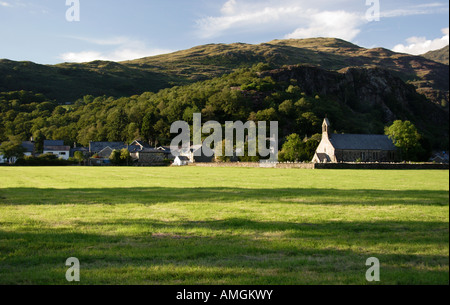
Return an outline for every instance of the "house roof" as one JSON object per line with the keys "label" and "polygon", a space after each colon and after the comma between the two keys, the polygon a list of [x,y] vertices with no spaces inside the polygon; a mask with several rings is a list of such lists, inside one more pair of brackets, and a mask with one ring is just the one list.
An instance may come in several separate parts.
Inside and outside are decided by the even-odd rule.
{"label": "house roof", "polygon": [[130,145],[129,147],[128,145],[128,150],[130,153],[134,153],[139,152],[144,149],[141,146],[137,145]]}
{"label": "house roof", "polygon": [[96,154],[100,155],[98,156],[109,157],[111,155],[114,150],[114,148],[113,150],[110,146],[106,147]]}
{"label": "house roof", "polygon": [[64,141],[62,140],[44,140],[44,146],[64,146]]}
{"label": "house roof", "polygon": [[139,146],[143,148],[151,148],[149,144],[143,141],[137,140],[133,141],[130,146]]}
{"label": "house roof", "polygon": [[127,145],[125,143],[121,142],[90,142],[89,149],[90,152],[93,153],[97,153],[106,148],[109,147],[113,150],[120,150],[124,148],[127,148]]}
{"label": "house roof", "polygon": [[44,146],[44,151],[70,151],[70,146]]}
{"label": "house roof", "polygon": [[139,151],[141,153],[156,153],[163,154],[166,152],[153,148],[145,148]]}
{"label": "house roof", "polygon": [[156,149],[164,151],[170,151],[171,149],[171,147],[169,146],[160,146]]}
{"label": "house roof", "polygon": [[335,149],[346,150],[374,150],[393,151],[397,149],[394,144],[392,140],[387,136],[383,135],[373,135],[351,134],[332,134],[330,137],[330,141],[335,148]]}
{"label": "house roof", "polygon": [[26,151],[24,152],[29,153],[33,153],[34,151],[35,143],[30,141],[25,141],[23,142],[22,143],[22,147],[24,147]]}

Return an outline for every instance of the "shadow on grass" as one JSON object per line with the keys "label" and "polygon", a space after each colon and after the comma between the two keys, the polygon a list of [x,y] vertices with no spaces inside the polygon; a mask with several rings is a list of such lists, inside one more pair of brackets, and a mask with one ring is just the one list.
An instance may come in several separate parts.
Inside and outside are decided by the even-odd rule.
{"label": "shadow on grass", "polygon": [[17,188],[0,189],[0,204],[21,205],[29,205],[86,204],[124,204],[128,203],[149,204],[180,202],[228,202],[251,201],[261,203],[304,204],[357,205],[408,205],[449,206],[449,191],[419,190],[360,190],[342,190],[327,188],[322,189],[294,188],[270,189],[258,189],[215,187],[190,188],[164,187],[140,187],[138,188],[103,188],[61,189]]}
{"label": "shadow on grass", "polygon": [[[448,284],[448,254],[442,252],[448,245],[448,222],[403,221],[355,222],[328,222],[319,224],[261,221],[232,218],[218,221],[180,221],[166,222],[147,219],[119,219],[112,221],[90,222],[77,222],[72,229],[59,229],[43,228],[27,231],[0,231],[0,253],[3,258],[0,265],[0,283],[26,283],[31,280],[22,277],[27,272],[36,278],[30,283],[64,283],[65,259],[74,256],[81,260],[84,272],[90,276],[89,283],[113,283],[122,280],[132,283],[151,281],[165,283],[194,283],[201,282],[214,283],[225,278],[227,284],[294,284],[314,282],[319,283],[364,283],[365,259],[374,256],[382,261],[383,283],[401,283],[408,284],[421,283]],[[84,226],[103,229],[104,234],[74,233]],[[131,227],[135,233],[114,235],[114,229]],[[427,247],[436,250],[427,254],[417,254]],[[61,273],[55,273],[55,269],[61,268]],[[54,278],[49,278],[49,274],[53,274]]]}

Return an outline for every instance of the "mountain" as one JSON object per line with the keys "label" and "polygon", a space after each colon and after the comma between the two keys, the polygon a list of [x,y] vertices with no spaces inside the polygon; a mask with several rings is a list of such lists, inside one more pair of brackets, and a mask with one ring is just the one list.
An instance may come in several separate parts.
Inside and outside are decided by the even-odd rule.
{"label": "mountain", "polygon": [[441,49],[433,51],[431,51],[427,53],[422,55],[424,58],[438,62],[444,64],[449,65],[449,47],[447,44],[447,46]]}
{"label": "mountain", "polygon": [[[412,121],[423,136],[423,145],[428,153],[433,148],[443,150],[448,149],[449,114],[442,107],[428,101],[424,96],[417,93],[413,85],[407,84],[387,70],[378,68],[349,68],[332,71],[310,65],[299,65],[287,66],[274,70],[263,64],[258,64],[249,69],[239,69],[229,74],[183,86],[176,86],[156,92],[119,98],[87,96],[70,106],[62,106],[48,100],[41,94],[35,94],[25,91],[0,93],[0,142],[5,141],[12,135],[26,140],[32,136],[40,143],[45,139],[61,139],[67,144],[78,143],[85,146],[91,141],[131,141],[140,139],[167,146],[173,137],[170,133],[171,123],[182,119],[192,124],[193,113],[202,113],[202,122],[213,120],[223,123],[227,121],[279,121],[280,141],[292,133],[310,137],[321,132],[321,123],[326,115],[333,123],[333,130],[338,133],[363,133],[384,134],[384,128],[397,119]],[[427,160],[427,155],[420,159]]]}
{"label": "mountain", "polygon": [[327,70],[337,71],[350,67],[371,68],[376,67],[388,70],[406,82],[413,84],[419,93],[426,95],[432,101],[440,105],[444,99],[448,104],[449,92],[449,66],[422,57],[396,53],[382,48],[366,49],[340,39],[326,38],[315,38],[313,39],[303,39],[277,40],[256,45],[240,43],[228,44],[212,44],[200,46],[178,52],[117,63],[101,61],[78,64],[40,65],[28,62],[15,62],[4,60],[0,61],[0,91],[27,90],[41,93],[60,102],[72,102],[87,94],[96,96],[105,95],[117,97],[138,94],[148,91],[155,92],[162,88],[193,83],[229,73],[238,68],[249,67],[261,62],[270,64],[275,69],[286,65],[307,64],[314,65]]}
{"label": "mountain", "polygon": [[[280,69],[261,72],[259,76],[263,78],[269,76],[277,83],[288,83],[297,85],[308,96],[318,95],[331,97],[338,104],[328,103],[323,110],[316,110],[316,115],[323,116],[327,115],[335,120],[335,127],[339,131],[344,131],[348,133],[383,133],[383,127],[396,120],[411,120],[435,146],[440,146],[436,140],[448,142],[448,135],[449,121],[448,114],[439,106],[428,102],[426,98],[416,92],[414,86],[406,84],[387,70],[376,68],[350,68],[342,69],[338,72],[326,70],[311,66],[291,66]],[[340,111],[333,110],[333,106],[339,106]]]}
{"label": "mountain", "polygon": [[0,92],[25,90],[43,94],[49,98],[57,100],[60,103],[72,103],[86,95],[100,96],[104,95],[113,96],[128,96],[145,91],[156,91],[171,86],[169,76],[161,73],[137,69],[114,62],[96,61],[88,63],[77,64],[42,65],[29,62],[16,62],[8,60],[0,60]]}

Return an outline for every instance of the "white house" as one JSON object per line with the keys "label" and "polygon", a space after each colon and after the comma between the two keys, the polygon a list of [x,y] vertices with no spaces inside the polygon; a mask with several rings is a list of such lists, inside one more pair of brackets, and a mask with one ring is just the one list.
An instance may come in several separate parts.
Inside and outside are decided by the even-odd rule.
{"label": "white house", "polygon": [[190,162],[188,157],[182,156],[176,156],[174,161],[173,164],[175,166],[185,166],[189,164],[189,162]]}
{"label": "white house", "polygon": [[55,155],[59,158],[64,160],[68,160],[70,156],[70,146],[64,146],[64,141],[56,140],[58,141],[46,140],[45,139],[44,144],[43,154],[51,154]]}

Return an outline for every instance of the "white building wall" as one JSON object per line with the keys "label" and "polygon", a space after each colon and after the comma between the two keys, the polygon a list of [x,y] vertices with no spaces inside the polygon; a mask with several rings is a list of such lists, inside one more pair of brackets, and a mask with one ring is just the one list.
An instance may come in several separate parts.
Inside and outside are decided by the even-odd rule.
{"label": "white building wall", "polygon": [[64,160],[68,160],[70,156],[70,152],[68,151],[45,151],[44,149],[43,154],[51,154],[55,155],[59,158],[63,159]]}

